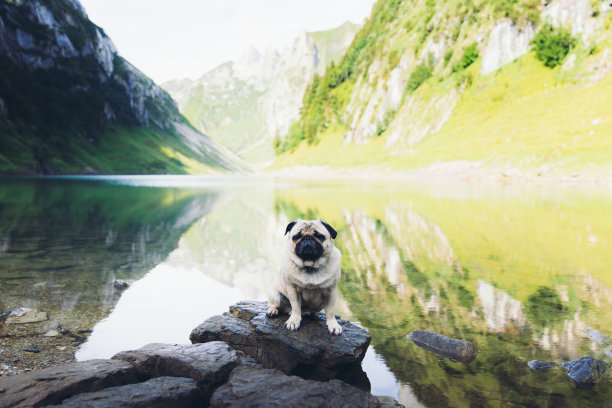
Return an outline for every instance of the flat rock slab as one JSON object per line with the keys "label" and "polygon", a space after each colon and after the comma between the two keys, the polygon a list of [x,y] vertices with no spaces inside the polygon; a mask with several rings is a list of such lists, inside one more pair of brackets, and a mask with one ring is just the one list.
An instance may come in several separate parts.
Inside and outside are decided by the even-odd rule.
{"label": "flat rock slab", "polygon": [[20,308],[11,311],[6,314],[6,324],[20,324],[35,323],[44,321],[48,320],[48,316],[47,312],[37,310],[37,309],[24,308]]}
{"label": "flat rock slab", "polygon": [[340,408],[381,407],[381,402],[375,397],[370,394],[338,380],[333,380],[325,382],[306,380],[296,376],[289,376],[278,370],[252,367],[238,367],[232,373],[228,382],[215,391],[211,400],[211,407],[215,408],[246,407],[254,408],[259,407],[273,408],[302,407]]}
{"label": "flat rock slab", "polygon": [[227,380],[231,371],[240,364],[256,364],[254,360],[246,356],[242,352],[232,349],[227,343],[218,341],[208,343],[187,345],[152,343],[137,350],[120,352],[111,358],[115,360],[121,360],[129,363],[135,367],[143,377],[158,377],[162,376],[183,377],[194,379],[199,387],[203,390],[206,400],[208,400],[214,388]]}
{"label": "flat rock slab", "polygon": [[290,331],[283,326],[289,315],[272,318],[266,317],[267,302],[244,301],[230,307],[230,313],[222,316],[213,316],[193,330],[190,337],[191,343],[203,343],[220,340],[225,342],[251,356],[266,368],[277,368],[288,374],[296,374],[306,378],[324,380],[338,378],[365,389],[369,389],[369,383],[360,366],[371,340],[368,331],[347,321],[338,320],[344,332],[338,337],[329,333],[321,314],[311,318],[303,318],[301,326],[298,331]]}
{"label": "flat rock slab", "polygon": [[37,371],[23,375],[0,378],[0,408],[41,406],[61,403],[65,399],[80,393],[93,392],[114,386],[134,383],[141,380],[138,370],[130,364],[123,361],[103,360],[87,360],[89,361],[70,363]]}
{"label": "flat rock slab", "polygon": [[101,391],[80,394],[65,400],[60,404],[51,407],[76,408],[143,408],[147,407],[164,408],[172,408],[179,407],[192,408],[204,406],[204,394],[193,379],[177,377],[159,377],[140,383],[108,388]]}

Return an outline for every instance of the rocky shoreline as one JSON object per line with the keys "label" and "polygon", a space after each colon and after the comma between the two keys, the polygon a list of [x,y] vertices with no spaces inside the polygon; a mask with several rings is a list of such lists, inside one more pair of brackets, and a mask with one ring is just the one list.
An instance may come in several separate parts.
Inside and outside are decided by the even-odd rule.
{"label": "rocky shoreline", "polygon": [[200,406],[223,407],[282,407],[301,406],[324,407],[401,407],[399,403],[388,397],[376,397],[371,394],[369,381],[361,369],[361,364],[371,340],[368,331],[342,319],[343,336],[331,336],[318,316],[304,320],[301,329],[295,332],[284,329],[285,315],[272,319],[265,316],[265,302],[239,302],[223,315],[211,317],[193,330],[190,337],[193,344],[185,345],[153,343],[137,350],[120,352],[108,360],[92,360],[68,363],[25,374],[0,378],[0,407],[53,406],[74,407],[81,406],[104,407],[183,407]]}
{"label": "rocky shoreline", "polygon": [[55,366],[75,360],[75,354],[81,344],[86,341],[91,332],[91,328],[77,327],[64,328],[58,321],[49,320],[49,313],[35,309],[25,308],[19,308],[0,315],[0,377],[10,375],[16,375]]}

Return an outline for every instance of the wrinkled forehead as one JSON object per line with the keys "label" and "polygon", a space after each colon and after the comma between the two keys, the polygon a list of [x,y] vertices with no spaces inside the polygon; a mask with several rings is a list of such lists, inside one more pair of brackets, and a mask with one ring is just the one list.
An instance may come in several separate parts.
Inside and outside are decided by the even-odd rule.
{"label": "wrinkled forehead", "polygon": [[323,227],[319,221],[300,221],[294,226],[293,231],[301,231],[305,233],[313,232],[317,230],[322,232],[324,229]]}

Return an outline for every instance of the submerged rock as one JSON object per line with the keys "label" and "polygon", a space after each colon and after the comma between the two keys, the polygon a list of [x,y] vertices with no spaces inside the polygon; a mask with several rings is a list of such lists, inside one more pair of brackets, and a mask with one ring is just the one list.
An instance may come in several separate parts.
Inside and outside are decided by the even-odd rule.
{"label": "submerged rock", "polygon": [[112,284],[114,288],[119,289],[125,289],[129,287],[133,284],[134,281],[132,280],[125,280],[115,279],[117,280],[113,280]]}
{"label": "submerged rock", "polygon": [[287,375],[278,370],[253,367],[239,367],[233,371],[228,382],[215,391],[211,400],[211,407],[218,408],[261,407],[280,408],[301,406],[306,407],[352,408],[365,407],[380,407],[381,403],[376,397],[338,380],[333,380],[325,382],[306,380],[299,377]]}
{"label": "submerged rock", "polygon": [[453,339],[439,334],[422,330],[415,330],[406,336],[420,347],[437,354],[445,358],[458,361],[465,364],[472,362],[477,357],[477,351],[475,347],[472,343],[462,340]]}
{"label": "submerged rock", "polygon": [[46,312],[40,311],[36,309],[27,308],[19,308],[8,312],[5,320],[6,324],[20,324],[33,323],[40,322],[48,320],[48,316]]}
{"label": "submerged rock", "polygon": [[312,318],[304,318],[298,331],[289,331],[283,326],[289,315],[284,315],[274,318],[267,317],[265,313],[267,306],[266,302],[244,301],[230,307],[229,315],[211,317],[192,331],[190,339],[193,343],[202,343],[219,340],[224,341],[254,358],[266,368],[277,368],[290,375],[298,375],[308,379],[327,380],[337,378],[369,391],[369,381],[360,366],[371,340],[369,333],[364,329],[343,320],[338,320],[344,332],[339,336],[330,335],[321,314]]}
{"label": "submerged rock", "polygon": [[532,360],[528,362],[528,366],[534,370],[537,371],[545,370],[553,367],[557,365],[555,362],[548,362],[536,360]]}
{"label": "submerged rock", "polygon": [[590,389],[594,387],[605,373],[607,369],[607,364],[604,362],[588,356],[568,362],[558,364],[567,369],[567,375],[574,380],[579,387],[585,389]]}
{"label": "submerged rock", "polygon": [[610,342],[610,337],[598,331],[593,329],[587,328],[585,331],[588,337],[595,342],[600,345],[603,345],[609,342]]}

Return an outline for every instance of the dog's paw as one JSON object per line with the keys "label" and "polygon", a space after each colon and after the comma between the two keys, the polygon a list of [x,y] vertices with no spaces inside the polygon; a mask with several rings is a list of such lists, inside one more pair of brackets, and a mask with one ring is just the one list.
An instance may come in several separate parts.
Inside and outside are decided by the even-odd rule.
{"label": "dog's paw", "polygon": [[277,317],[279,313],[278,308],[273,307],[269,307],[266,312],[266,315],[269,317]]}
{"label": "dog's paw", "polygon": [[285,324],[286,328],[292,331],[293,331],[297,330],[300,326],[301,321],[301,317],[297,316],[291,315],[289,319],[287,320]]}
{"label": "dog's paw", "polygon": [[327,322],[327,326],[330,333],[330,334],[335,335],[340,335],[342,332],[342,328],[337,321],[337,320],[333,319],[335,320],[328,320]]}

